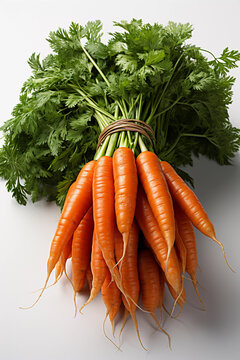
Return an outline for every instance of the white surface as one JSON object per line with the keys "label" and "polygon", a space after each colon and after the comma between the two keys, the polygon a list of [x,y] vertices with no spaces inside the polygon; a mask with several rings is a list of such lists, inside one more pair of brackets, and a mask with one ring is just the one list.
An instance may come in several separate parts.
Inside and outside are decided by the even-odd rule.
{"label": "white surface", "polygon": [[[129,359],[136,356],[140,359],[190,360],[211,359],[239,359],[240,347],[240,313],[239,309],[240,297],[239,235],[240,195],[240,154],[238,153],[231,167],[221,167],[214,163],[202,158],[194,162],[194,167],[188,171],[195,179],[197,193],[214,223],[219,239],[224,243],[229,260],[237,274],[231,273],[225,265],[220,249],[206,238],[197,233],[199,260],[202,271],[198,273],[198,278],[203,287],[201,293],[207,308],[207,312],[198,311],[192,304],[199,307],[199,303],[189,283],[186,284],[189,301],[178,320],[166,321],[165,328],[172,336],[173,351],[169,350],[165,336],[154,329],[144,314],[137,312],[143,343],[150,351],[143,351],[138,342],[132,322],[129,320],[123,333],[123,352],[117,352],[110,342],[103,336],[102,323],[106,312],[100,296],[84,310],[84,315],[73,318],[72,288],[64,280],[46,292],[36,307],[30,310],[19,310],[18,306],[31,304],[36,297],[32,292],[43,284],[49,245],[58,220],[59,210],[54,204],[47,204],[43,201],[23,207],[17,204],[6,191],[3,181],[0,181],[0,286],[1,290],[0,303],[0,359],[5,360],[20,360],[111,359]],[[0,63],[1,73],[1,111],[0,124],[10,117],[11,110],[18,100],[19,91],[23,82],[30,74],[26,59],[34,52],[40,52],[43,57],[50,51],[45,40],[50,30],[55,30],[58,26],[67,27],[72,20],[83,23],[91,19],[101,19],[104,24],[104,32],[112,31],[112,20],[141,18],[149,22],[158,22],[166,24],[168,20],[193,23],[195,29],[192,42],[219,54],[224,47],[239,49],[239,24],[240,2],[231,0],[225,1],[183,1],[124,0],[118,1],[58,1],[2,0],[0,6],[1,51]],[[239,111],[240,104],[239,99],[240,82],[239,69],[231,73],[238,78],[234,90],[234,101],[230,108],[231,122],[240,128]],[[78,297],[79,304],[83,303],[87,296]],[[110,327],[107,323],[107,330],[110,336]]]}

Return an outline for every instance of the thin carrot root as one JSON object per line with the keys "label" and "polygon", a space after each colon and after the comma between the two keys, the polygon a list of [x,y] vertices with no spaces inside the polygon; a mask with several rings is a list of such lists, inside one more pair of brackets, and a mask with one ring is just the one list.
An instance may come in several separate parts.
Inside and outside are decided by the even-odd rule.
{"label": "thin carrot root", "polygon": [[65,268],[63,269],[65,270],[63,270],[65,274],[65,275],[72,286],[73,288],[73,284],[72,281],[68,275]]}
{"label": "thin carrot root", "polygon": [[164,304],[162,306],[164,310],[168,315],[170,318],[170,314],[171,315],[169,310],[168,310]]}
{"label": "thin carrot root", "polygon": [[92,287],[89,298],[88,299],[84,304],[80,307],[79,312],[82,313],[83,308],[89,304],[92,300],[94,300],[98,293],[98,289],[96,287]]}
{"label": "thin carrot root", "polygon": [[24,310],[33,308],[33,306],[35,306],[40,299],[47,286],[47,284],[51,274],[51,273],[52,272],[48,273],[46,280],[41,292],[35,302],[31,305],[27,307],[19,307],[20,309],[24,309]]}
{"label": "thin carrot root", "polygon": [[173,316],[170,317],[174,319],[178,318],[181,313],[183,309],[183,306],[181,305],[179,305],[180,308],[177,314]]}
{"label": "thin carrot root", "polygon": [[137,321],[135,312],[130,311],[131,316],[134,322],[135,327],[139,341],[142,347],[145,351],[148,351],[144,346],[141,340],[140,335],[140,334]]}
{"label": "thin carrot root", "polygon": [[208,236],[214,241],[221,247],[224,258],[227,265],[232,272],[235,273],[235,269],[234,271],[233,269],[230,265],[226,257],[225,250],[223,244],[218,240],[217,239],[215,235],[211,235],[213,236]]}
{"label": "thin carrot root", "polygon": [[106,321],[109,314],[109,312],[106,312],[106,313],[103,323],[103,328],[104,336],[115,346],[118,350],[122,351],[118,345],[111,339],[109,337],[106,333],[105,326]]}
{"label": "thin carrot root", "polygon": [[77,313],[77,307],[76,298],[76,294],[77,294],[75,290],[74,293],[74,306],[75,310],[74,317],[76,317]]}
{"label": "thin carrot root", "polygon": [[115,333],[114,335],[115,330],[114,321],[110,319],[111,326],[112,328],[112,333],[114,339],[115,337]]}
{"label": "thin carrot root", "polygon": [[[176,299],[175,299],[173,307],[171,312],[170,317],[173,317],[173,315],[177,302],[181,296],[183,291],[183,285],[182,288]],[[180,308],[182,307],[181,305]]]}
{"label": "thin carrot root", "polygon": [[169,334],[163,329],[157,319],[156,315],[153,313],[151,313],[151,315],[153,319],[157,325],[160,330],[168,337],[169,347],[172,351],[171,344],[171,338]]}
{"label": "thin carrot root", "polygon": [[[130,306],[130,302],[129,304],[128,299],[130,299],[133,304],[140,310],[145,313],[150,313],[150,311],[144,309],[139,305],[128,295],[126,295],[123,293],[123,295],[124,295],[126,300],[128,304],[128,306]],[[127,296],[127,299],[126,297]]]}
{"label": "thin carrot root", "polygon": [[122,326],[119,333],[119,344],[121,340],[121,335],[124,327],[126,323],[128,315],[129,315],[129,311],[125,308],[124,312],[123,323],[122,321]]}
{"label": "thin carrot root", "polygon": [[191,275],[192,283],[198,297],[202,307],[204,311],[206,311],[206,307],[204,305],[198,290],[197,285],[197,280],[195,276],[193,275]]}
{"label": "thin carrot root", "polygon": [[122,260],[124,259],[126,251],[128,239],[129,237],[129,233],[123,233],[122,237],[123,239],[123,252],[121,257],[118,261],[114,266],[113,269],[120,264],[119,269],[120,277],[121,279],[121,274]]}

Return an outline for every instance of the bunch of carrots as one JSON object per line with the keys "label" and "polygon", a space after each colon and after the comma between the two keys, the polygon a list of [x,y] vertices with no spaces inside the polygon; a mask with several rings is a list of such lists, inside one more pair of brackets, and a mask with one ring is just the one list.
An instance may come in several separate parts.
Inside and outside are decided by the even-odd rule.
{"label": "bunch of carrots", "polygon": [[[80,311],[101,292],[106,308],[106,319],[108,316],[113,328],[115,319],[123,303],[125,309],[122,330],[129,314],[134,322],[138,337],[141,343],[135,309],[138,307],[151,315],[159,328],[169,337],[158,321],[155,310],[163,307],[164,284],[166,284],[175,302],[179,304],[181,310],[186,300],[184,285],[185,271],[189,274],[200,301],[202,302],[198,291],[196,273],[198,264],[196,244],[193,226],[220,245],[226,261],[223,245],[217,240],[212,223],[195,194],[175,171],[169,163],[162,161],[151,151],[141,151],[136,158],[131,148],[121,146],[114,151],[113,156],[102,156],[85,164],[74,183],[70,186],[54,237],[51,244],[47,267],[47,280],[38,298],[33,305],[37,302],[46,288],[51,274],[55,268],[56,283],[65,270],[65,265],[68,258],[72,258],[72,283],[74,291],[75,308],[77,311],[76,296],[88,282],[90,293],[89,298]],[[141,296],[142,306],[138,305]]]}

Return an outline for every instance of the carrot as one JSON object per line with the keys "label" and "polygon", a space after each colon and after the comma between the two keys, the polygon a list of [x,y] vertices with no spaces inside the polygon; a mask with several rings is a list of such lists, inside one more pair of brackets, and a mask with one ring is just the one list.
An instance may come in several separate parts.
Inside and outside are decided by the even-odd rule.
{"label": "carrot", "polygon": [[184,288],[183,287],[182,292],[180,296],[175,291],[171,285],[170,285],[168,281],[166,281],[166,283],[171,294],[175,301],[176,299],[178,304],[182,309],[183,304],[185,304],[186,300],[186,296]]}
{"label": "carrot", "polygon": [[145,194],[141,186],[139,186],[138,189],[136,212],[135,214],[137,222],[143,233],[145,238],[151,247],[167,279],[174,289],[179,294],[181,290],[181,284],[180,269],[179,264],[174,247],[173,246],[169,256],[168,263],[168,271],[166,271],[167,267],[167,263],[168,247],[166,242],[162,235],[156,219],[155,218],[152,211]]}
{"label": "carrot", "polygon": [[115,231],[115,251],[116,259],[119,264],[119,267],[121,267],[121,272],[123,292],[129,295],[129,300],[124,295],[122,298],[125,308],[129,311],[134,323],[137,333],[138,338],[143,348],[145,349],[142,343],[139,332],[138,325],[136,317],[136,306],[138,302],[140,288],[139,281],[137,263],[138,237],[139,239],[139,229],[135,220],[133,223],[129,235],[128,243],[124,257],[122,257],[124,249],[124,245],[122,236],[116,226]]}
{"label": "carrot", "polygon": [[170,164],[164,161],[161,161],[161,166],[168,184],[168,186],[173,197],[196,228],[205,235],[209,237],[219,245],[221,246],[222,252],[225,260],[229,268],[233,271],[226,258],[225,251],[223,246],[221,242],[217,240],[214,228],[208,216],[196,195],[187,185],[179,175],[175,171]]}
{"label": "carrot", "polygon": [[62,251],[64,247],[72,237],[73,234],[81,220],[89,208],[92,204],[92,188],[93,174],[96,163],[97,162],[93,160],[84,165],[79,174],[77,178],[69,196],[67,196],[54,237],[51,244],[49,257],[47,263],[47,277],[44,285],[41,292],[36,300],[29,308],[33,307],[39,300],[43,293],[46,288],[49,279],[51,274],[57,263],[61,255]]}
{"label": "carrot", "polygon": [[87,269],[86,272],[86,277],[89,289],[91,292],[92,286],[93,277],[91,269],[91,265],[89,264]]}
{"label": "carrot", "polygon": [[147,311],[149,311],[152,317],[160,330],[164,332],[167,336],[169,341],[169,346],[171,349],[171,342],[169,334],[163,329],[159,323],[155,314],[155,309],[159,306],[161,293],[160,280],[160,274],[158,265],[155,259],[150,250],[144,249],[139,252],[138,261],[138,267],[140,283],[140,289],[142,301],[144,306]]}
{"label": "carrot", "polygon": [[176,223],[175,224],[175,246],[177,254],[180,260],[181,270],[183,275],[185,274],[186,266],[187,251],[183,241],[179,233],[178,227]]}
{"label": "carrot", "polygon": [[69,200],[69,199],[71,196],[74,190],[76,185],[76,181],[72,183],[69,188],[65,199],[64,205],[62,210],[63,212],[66,205],[67,207],[67,204]]}
{"label": "carrot", "polygon": [[75,231],[73,236],[72,247],[72,276],[74,293],[75,315],[77,311],[76,302],[76,295],[83,287],[85,283],[86,276],[86,272],[90,261],[90,257],[92,241],[93,229],[93,210],[91,206],[83,218]]}
{"label": "carrot", "polygon": [[113,335],[114,333],[114,320],[119,311],[122,301],[121,297],[121,293],[116,284],[114,280],[112,282],[111,278],[111,274],[107,268],[107,273],[103,284],[101,289],[103,301],[104,301],[107,311],[107,317],[108,315],[111,323],[112,329]]}
{"label": "carrot", "polygon": [[164,280],[164,275],[161,268],[159,266],[160,282],[160,289],[159,302],[158,307],[160,310],[161,312],[162,308],[162,307],[164,299],[165,286],[164,283],[165,283]]}
{"label": "carrot", "polygon": [[138,173],[139,178],[147,196],[150,205],[153,213],[156,219],[163,236],[166,241],[168,246],[168,250],[167,259],[168,260],[172,246],[173,246],[175,238],[175,229],[174,212],[173,207],[172,200],[164,175],[162,171],[160,162],[157,156],[152,152],[148,151],[144,151],[137,156],[136,162]]}
{"label": "carrot", "polygon": [[50,274],[55,266],[59,258],[65,244],[69,241],[80,222],[83,217],[92,204],[92,188],[93,174],[96,162],[95,161],[91,161],[84,166],[80,172],[76,180],[74,188],[70,195],[66,200],[64,206],[58,225],[56,232],[51,245],[49,258],[48,261],[48,274]]}
{"label": "carrot", "polygon": [[175,210],[177,226],[181,237],[184,243],[185,247],[187,251],[186,256],[186,270],[192,279],[192,283],[199,299],[204,310],[205,307],[200,296],[197,286],[197,279],[196,274],[198,265],[198,261],[196,241],[194,230],[191,222],[185,214],[180,207],[175,204],[174,206]]}
{"label": "carrot", "polygon": [[137,171],[134,154],[132,150],[128,148],[124,147],[120,147],[114,152],[113,157],[113,174],[114,178],[115,200],[115,209],[117,226],[119,231],[123,236],[124,245],[123,256],[124,256],[126,250],[127,244],[128,239],[134,217],[136,204],[137,190],[138,182]]}
{"label": "carrot", "polygon": [[103,255],[96,238],[96,232],[94,227],[94,229],[92,241],[91,264],[92,282],[90,295],[86,303],[81,306],[80,311],[96,297],[99,292],[100,291],[105,279],[107,272],[107,266],[103,257]]}
{"label": "carrot", "polygon": [[109,269],[111,274],[117,285],[122,292],[120,273],[116,264],[114,253],[114,233],[115,221],[114,198],[114,191],[113,168],[112,158],[108,156],[103,156],[98,159],[94,172],[93,183],[93,209],[94,223],[97,241],[102,252],[105,261]]}
{"label": "carrot", "polygon": [[65,267],[67,260],[71,257],[72,239],[70,239],[67,244],[66,244],[58,261],[55,267],[55,279],[54,283],[51,286],[56,284],[58,281],[62,276],[62,275],[64,271],[67,276],[66,272]]}

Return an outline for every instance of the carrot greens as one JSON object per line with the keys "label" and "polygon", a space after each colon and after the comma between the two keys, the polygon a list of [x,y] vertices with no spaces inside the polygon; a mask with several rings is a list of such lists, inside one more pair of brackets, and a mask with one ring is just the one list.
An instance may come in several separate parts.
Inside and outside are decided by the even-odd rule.
{"label": "carrot greens", "polygon": [[[108,124],[117,119],[139,119],[150,125],[155,133],[154,152],[163,160],[170,162],[184,179],[191,182],[190,176],[178,168],[182,165],[192,165],[192,155],[202,154],[222,164],[229,164],[240,145],[240,131],[232,126],[229,120],[228,108],[232,101],[232,87],[236,79],[228,74],[240,59],[240,53],[235,50],[224,49],[221,55],[217,57],[210,52],[189,43],[193,29],[190,24],[178,24],[170,22],[165,26],[158,24],[145,24],[140,20],[134,19],[130,22],[124,21],[113,23],[119,30],[110,34],[107,43],[102,42],[102,25],[100,21],[90,21],[84,26],[72,22],[68,30],[59,29],[50,33],[47,40],[52,51],[47,57],[41,60],[39,54],[33,53],[28,62],[33,74],[23,84],[18,104],[14,107],[11,119],[5,122],[1,129],[4,134],[4,142],[0,151],[0,176],[6,180],[6,186],[20,204],[26,204],[29,194],[33,202],[43,198],[54,200],[62,206],[69,186],[77,176],[80,168],[86,163],[94,158],[99,134]],[[112,154],[116,143],[120,143],[132,148],[137,155],[144,144],[138,142],[144,140],[149,146],[147,138],[125,132],[116,134],[113,142],[108,139],[99,150],[102,154]]]}

